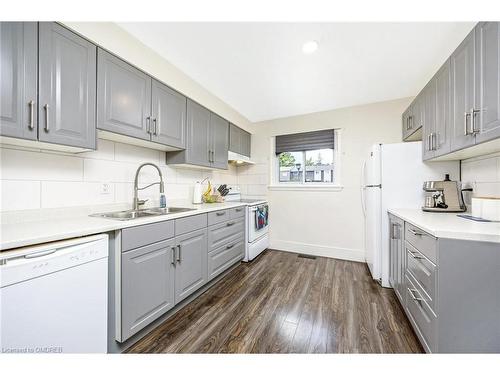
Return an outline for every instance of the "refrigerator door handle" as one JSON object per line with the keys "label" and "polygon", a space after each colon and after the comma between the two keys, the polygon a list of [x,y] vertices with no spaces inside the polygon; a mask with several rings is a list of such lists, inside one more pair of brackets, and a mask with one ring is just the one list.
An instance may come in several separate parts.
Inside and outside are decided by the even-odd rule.
{"label": "refrigerator door handle", "polygon": [[365,175],[366,163],[366,159],[363,163],[362,167],[361,178],[361,201],[363,213],[363,214],[366,218],[366,213],[365,194],[364,192],[365,188],[364,184],[365,182]]}

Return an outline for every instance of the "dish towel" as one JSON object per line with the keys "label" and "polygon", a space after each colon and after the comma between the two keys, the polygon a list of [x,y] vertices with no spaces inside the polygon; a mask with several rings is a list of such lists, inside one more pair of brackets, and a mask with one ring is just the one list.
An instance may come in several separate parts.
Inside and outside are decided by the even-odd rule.
{"label": "dish towel", "polygon": [[268,206],[266,205],[267,206],[263,206],[257,207],[257,208],[255,212],[255,225],[257,230],[259,230],[263,228],[268,225]]}

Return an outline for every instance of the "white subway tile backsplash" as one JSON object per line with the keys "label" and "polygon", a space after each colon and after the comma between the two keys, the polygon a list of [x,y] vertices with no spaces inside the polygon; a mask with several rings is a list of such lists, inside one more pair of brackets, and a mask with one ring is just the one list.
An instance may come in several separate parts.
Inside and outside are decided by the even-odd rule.
{"label": "white subway tile backsplash", "polygon": [[[164,152],[119,143],[98,138],[97,150],[75,154],[69,154],[62,152],[42,151],[38,149],[0,146],[1,211],[6,211],[81,206],[89,206],[103,204],[131,204],[133,196],[133,183],[136,170],[141,163],[150,162],[159,165],[164,178],[167,201],[178,200],[191,200],[194,183],[208,176],[215,187],[221,184],[238,184],[238,176],[240,169],[234,166],[229,166],[228,170],[206,170],[166,166]],[[143,168],[139,177],[140,187],[149,183],[158,181],[158,174],[155,168],[147,166]],[[140,199],[149,199],[147,205],[158,204],[159,194],[159,187],[155,185],[139,192]],[[102,194],[102,183],[108,184],[109,193]],[[247,181],[257,184],[262,180],[258,177]]]}
{"label": "white subway tile backsplash", "polygon": [[0,211],[20,210],[31,209],[36,209],[40,208],[40,181],[27,181],[5,180],[1,180],[0,189],[1,202]]}
{"label": "white subway tile backsplash", "polygon": [[79,157],[54,154],[8,149],[0,148],[1,172],[1,179],[24,180],[36,180],[45,181],[49,180],[70,181],[81,181],[83,173],[83,159]]}
{"label": "white subway tile backsplash", "polygon": [[160,159],[160,154],[164,156],[164,153],[159,151],[138,146],[120,143],[115,143],[115,160],[119,161],[137,163],[151,162],[159,165]]}
{"label": "white subway tile backsplash", "polygon": [[109,184],[109,194],[101,194],[101,183],[77,182],[61,182],[43,181],[41,184],[41,208],[49,208],[66,207],[87,205],[100,204],[107,204],[114,203],[114,185]]}

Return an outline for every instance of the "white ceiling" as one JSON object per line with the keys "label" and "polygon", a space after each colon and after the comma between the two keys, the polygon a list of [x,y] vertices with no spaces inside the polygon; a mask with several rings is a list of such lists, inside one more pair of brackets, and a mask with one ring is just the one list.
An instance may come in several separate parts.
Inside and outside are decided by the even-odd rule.
{"label": "white ceiling", "polygon": [[[475,23],[447,23],[120,23],[119,25],[250,120],[254,122],[416,95],[471,29]],[[309,40],[319,41],[319,49],[309,56],[302,52],[302,44]]]}

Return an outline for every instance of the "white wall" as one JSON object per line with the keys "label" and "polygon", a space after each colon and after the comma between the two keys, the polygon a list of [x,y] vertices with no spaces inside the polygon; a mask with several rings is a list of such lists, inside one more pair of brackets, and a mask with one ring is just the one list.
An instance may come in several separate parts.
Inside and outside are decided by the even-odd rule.
{"label": "white wall", "polygon": [[[463,187],[471,187],[474,189],[472,195],[480,197],[493,197],[500,198],[500,153],[496,153],[480,157],[463,160],[461,167]],[[470,205],[470,198],[471,194],[463,194],[467,205]]]}
{"label": "white wall", "polygon": [[[160,166],[166,183],[165,188],[167,200],[192,199],[192,187],[195,182],[208,176],[214,184],[237,184],[237,173],[235,167],[229,166],[228,171],[211,171],[169,167],[165,163],[165,152],[98,139],[98,150],[77,154],[67,154],[41,150],[18,148],[2,145],[0,149],[0,163],[1,167],[0,180],[1,211],[84,206],[118,203],[132,203],[133,193],[133,181],[137,167],[143,162],[152,162]],[[141,171],[140,186],[159,180],[157,171],[151,167],[146,167]],[[159,194],[158,185],[140,192],[140,199],[150,199],[148,205],[158,204]],[[110,193],[102,194],[102,184],[108,184]]]}
{"label": "white wall", "polygon": [[360,178],[363,155],[372,143],[392,143],[401,141],[401,114],[411,101],[411,97],[397,100],[316,113],[254,124],[252,142],[252,158],[258,163],[253,166],[244,167],[238,175],[238,180],[244,191],[251,193],[257,191],[257,195],[264,194],[269,181],[270,171],[269,164],[272,160],[270,140],[276,135],[332,128],[342,128],[341,142],[342,150],[340,157],[342,190],[322,192],[314,191],[268,191],[271,220],[271,248],[364,261],[364,223],[360,200]]}

